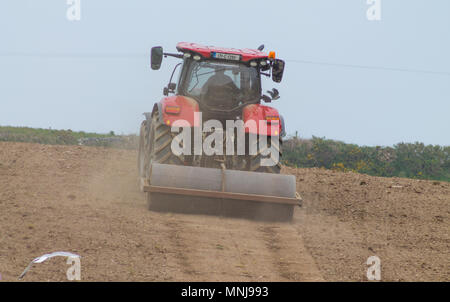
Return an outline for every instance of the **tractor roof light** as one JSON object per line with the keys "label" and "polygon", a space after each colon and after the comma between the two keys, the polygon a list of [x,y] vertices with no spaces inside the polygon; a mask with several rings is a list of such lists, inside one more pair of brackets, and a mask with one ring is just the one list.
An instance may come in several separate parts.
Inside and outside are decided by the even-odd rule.
{"label": "tractor roof light", "polygon": [[261,67],[262,66],[266,66],[267,65],[267,61],[264,61],[264,60],[260,62]]}
{"label": "tractor roof light", "polygon": [[191,53],[184,53],[183,57],[184,55],[184,58],[190,58],[192,56]]}
{"label": "tractor roof light", "polygon": [[258,65],[256,61],[252,61],[251,63],[250,61],[250,66],[255,67]]}
{"label": "tractor roof light", "polygon": [[194,60],[199,61],[201,58],[201,56],[199,55],[194,55],[193,58]]}
{"label": "tractor roof light", "polygon": [[269,54],[268,58],[274,60],[276,57],[276,53],[273,51],[272,50]]}

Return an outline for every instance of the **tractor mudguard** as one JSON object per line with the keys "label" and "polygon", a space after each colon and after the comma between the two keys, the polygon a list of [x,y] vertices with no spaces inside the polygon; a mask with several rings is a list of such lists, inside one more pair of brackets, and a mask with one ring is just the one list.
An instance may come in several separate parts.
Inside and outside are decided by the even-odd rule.
{"label": "tractor mudguard", "polygon": [[[246,133],[252,133],[261,135],[274,136],[279,136],[283,131],[279,113],[277,109],[271,107],[258,104],[253,104],[246,106],[243,110],[243,120],[246,125],[250,121],[254,121],[257,127],[246,127],[245,129]],[[265,127],[261,127],[260,123],[264,123]]]}
{"label": "tractor mudguard", "polygon": [[[196,127],[200,126],[200,121],[195,119],[194,113],[199,111],[199,104],[192,98],[181,96],[171,96],[162,99],[160,102],[154,105],[153,112],[158,111],[160,121],[169,126],[173,126],[173,125],[181,127]],[[277,136],[282,135],[284,130],[282,126],[283,122],[281,117],[277,109],[271,107],[258,104],[252,104],[244,107],[242,116],[244,123],[254,121],[255,127],[245,127],[245,133],[251,133],[270,136]],[[260,123],[264,123],[265,127],[261,127]]]}
{"label": "tractor mudguard", "polygon": [[173,125],[181,127],[198,127],[200,124],[200,122],[194,118],[194,113],[199,111],[199,106],[197,102],[193,99],[188,97],[182,96],[170,96],[162,99],[159,103],[155,104],[153,111],[158,110],[159,116],[159,120],[163,123],[169,126],[173,126]]}

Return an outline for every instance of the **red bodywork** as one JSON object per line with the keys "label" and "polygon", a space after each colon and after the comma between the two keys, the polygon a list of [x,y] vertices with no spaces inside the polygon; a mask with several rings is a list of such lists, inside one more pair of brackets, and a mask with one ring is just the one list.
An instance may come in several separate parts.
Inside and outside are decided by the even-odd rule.
{"label": "red bodywork", "polygon": [[[182,96],[172,96],[161,99],[161,108],[163,121],[166,125],[184,127],[196,127],[200,126],[200,121],[195,119],[194,113],[199,111],[199,105],[193,98]],[[278,111],[274,108],[258,104],[252,104],[247,106],[243,109],[242,116],[244,123],[248,126],[255,126],[245,128],[246,133],[252,133],[271,136],[279,136],[282,130]],[[177,44],[177,50],[181,52],[193,52],[199,54],[205,58],[211,58],[211,53],[216,52],[241,55],[241,61],[247,62],[251,60],[268,59],[268,55],[261,51],[249,49],[241,49],[225,48],[209,46],[205,46],[194,43],[181,42]],[[169,110],[165,109],[169,106]],[[172,111],[172,113],[165,112]]]}
{"label": "red bodywork", "polygon": [[265,53],[257,50],[247,49],[243,49],[225,48],[210,46],[204,46],[199,44],[193,43],[181,42],[177,44],[177,50],[181,52],[188,52],[186,51],[194,52],[199,54],[205,58],[211,58],[211,52],[225,53],[241,55],[241,61],[245,62],[256,59],[267,59],[268,55]]}
{"label": "red bodywork", "polygon": [[[197,102],[193,99],[188,97],[182,96],[171,96],[165,98],[160,101],[161,105],[163,121],[166,125],[172,126],[173,125],[181,127],[198,127],[200,124],[200,122],[194,118],[194,113],[199,111],[199,106]],[[179,107],[180,109],[179,114],[171,114],[166,112],[166,107]]]}
{"label": "red bodywork", "polygon": [[275,136],[280,135],[281,131],[281,126],[279,114],[277,109],[271,107],[258,104],[253,104],[246,106],[243,110],[243,117],[244,123],[248,124],[250,120],[256,122],[256,128],[246,129],[246,133],[254,133],[262,135]]}
{"label": "red bodywork", "polygon": [[[164,98],[161,102],[162,117],[165,124],[170,126],[189,127],[196,127],[200,126],[200,120],[195,118],[195,112],[199,112],[199,105],[194,99],[183,96],[172,96]],[[252,104],[244,107],[242,116],[244,122],[247,127],[245,129],[246,133],[252,133],[271,136],[278,136],[281,132],[281,124],[279,120],[279,112],[274,108],[258,104]],[[169,113],[165,111],[170,111],[175,108],[179,108],[178,113]]]}

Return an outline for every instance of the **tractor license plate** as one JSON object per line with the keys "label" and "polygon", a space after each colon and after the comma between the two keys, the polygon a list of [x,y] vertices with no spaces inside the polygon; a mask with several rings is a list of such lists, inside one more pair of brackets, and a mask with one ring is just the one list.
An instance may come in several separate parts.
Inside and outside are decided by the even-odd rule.
{"label": "tractor license plate", "polygon": [[227,60],[240,61],[242,56],[234,54],[220,53],[213,52],[211,55],[213,58]]}

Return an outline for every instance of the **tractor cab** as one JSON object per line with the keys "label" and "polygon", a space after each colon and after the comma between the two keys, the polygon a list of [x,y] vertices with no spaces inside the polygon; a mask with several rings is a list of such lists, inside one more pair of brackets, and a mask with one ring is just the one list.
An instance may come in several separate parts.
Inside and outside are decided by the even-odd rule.
{"label": "tractor cab", "polygon": [[[274,51],[267,54],[262,51],[265,46],[260,46],[258,50],[221,48],[182,42],[177,45],[178,54],[164,53],[162,47],[153,47],[151,54],[151,68],[158,71],[164,57],[170,56],[182,59],[182,63],[177,64],[167,87],[164,88],[164,95],[168,96],[171,92],[197,100],[203,112],[211,112],[216,115],[220,113],[239,112],[245,105],[260,103],[261,100],[268,102],[280,98],[276,89],[268,92],[272,96],[262,95],[261,82],[261,76],[272,77],[273,81],[278,83],[282,80],[284,69],[284,60],[276,59]],[[177,83],[172,82],[175,70],[181,66],[180,76]]]}

